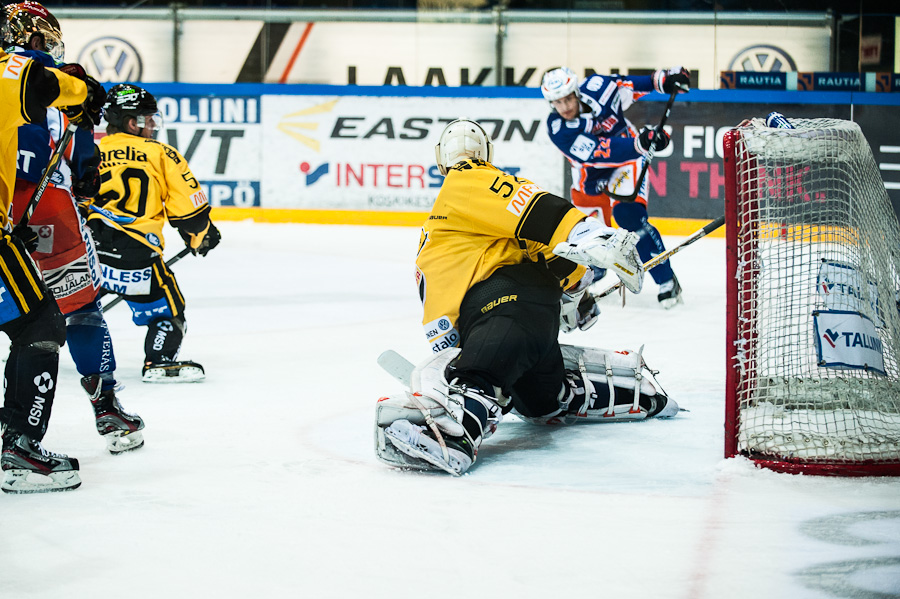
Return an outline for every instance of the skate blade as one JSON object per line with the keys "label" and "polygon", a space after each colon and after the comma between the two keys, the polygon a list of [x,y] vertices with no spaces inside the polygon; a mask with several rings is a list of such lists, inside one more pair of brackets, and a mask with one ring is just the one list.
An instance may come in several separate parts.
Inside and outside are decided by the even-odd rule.
{"label": "skate blade", "polygon": [[177,368],[150,368],[142,375],[142,381],[146,383],[189,383],[200,382],[205,379],[205,374],[202,368],[186,366],[182,366]]}
{"label": "skate blade", "polygon": [[26,469],[11,469],[5,471],[3,481],[0,485],[0,489],[7,493],[14,494],[23,494],[67,491],[77,489],[81,484],[81,480],[77,470],[55,472],[45,475]]}
{"label": "skate blade", "polygon": [[143,437],[141,431],[126,432],[128,431],[116,431],[103,435],[107,443],[107,449],[111,454],[116,455],[138,449],[144,445]]}
{"label": "skate blade", "polygon": [[448,473],[454,476],[460,476],[461,474],[458,470],[454,469],[452,465],[424,451],[402,439],[393,435],[391,431],[387,429],[383,429],[383,434],[388,441],[402,453],[415,459],[423,461],[432,466],[432,468],[424,467],[419,469],[431,470],[438,469]]}

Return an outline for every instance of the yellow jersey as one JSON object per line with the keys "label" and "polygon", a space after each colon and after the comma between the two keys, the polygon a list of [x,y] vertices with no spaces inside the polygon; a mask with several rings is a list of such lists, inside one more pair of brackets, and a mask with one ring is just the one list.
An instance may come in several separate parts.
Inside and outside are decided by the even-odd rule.
{"label": "yellow jersey", "polygon": [[14,191],[18,156],[18,126],[35,121],[40,122],[46,118],[47,106],[70,106],[83,104],[87,95],[87,88],[83,81],[54,69],[48,68],[24,56],[7,54],[0,50],[0,135],[0,227],[6,228],[9,222],[9,211]]}
{"label": "yellow jersey", "polygon": [[162,142],[125,133],[114,133],[99,140],[101,188],[90,206],[88,221],[99,220],[141,242],[161,254],[164,248],[163,225],[167,221],[173,226],[187,233],[200,234],[209,224],[210,209],[206,196],[184,157],[174,148]]}
{"label": "yellow jersey", "polygon": [[459,335],[456,329],[460,306],[465,295],[472,286],[487,279],[499,268],[528,261],[544,261],[565,289],[584,276],[585,267],[554,255],[551,248],[566,240],[573,227],[585,218],[585,214],[565,200],[547,192],[528,180],[508,174],[483,161],[468,160],[451,167],[429,216],[422,228],[416,264],[417,283],[424,310],[423,323],[427,338],[434,351],[458,345]]}

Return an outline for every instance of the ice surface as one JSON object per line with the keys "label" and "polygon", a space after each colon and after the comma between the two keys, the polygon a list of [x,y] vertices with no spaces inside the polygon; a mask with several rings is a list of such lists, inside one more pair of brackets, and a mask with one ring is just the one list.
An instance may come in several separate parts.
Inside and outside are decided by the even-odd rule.
{"label": "ice surface", "polygon": [[[221,223],[223,243],[206,258],[188,256],[174,267],[188,304],[189,331],[181,357],[203,363],[209,376],[204,384],[156,386],[140,383],[143,331],[132,325],[124,304],[107,314],[116,347],[123,405],[146,419],[145,448],[113,458],[93,428],[92,413],[69,356],[63,352],[59,390],[45,446],[81,459],[83,486],[74,492],[33,496],[0,496],[0,595],[3,599],[120,596],[136,598],[303,597],[418,598],[647,597],[698,598],[900,597],[900,479],[830,479],[757,471],[746,461],[722,459],[725,363],[724,239],[708,238],[678,254],[672,261],[684,289],[685,304],[669,312],[658,308],[652,281],[622,309],[617,294],[603,300],[601,321],[588,332],[563,335],[565,342],[616,349],[646,347],[643,354],[665,388],[688,412],[676,420],[558,428],[536,428],[509,417],[481,450],[477,464],[462,478],[391,470],[374,460],[372,431],[375,399],[402,388],[375,364],[380,352],[391,347],[415,362],[427,356],[413,266],[419,231],[409,228],[245,224]],[[170,231],[171,255],[181,248],[177,235]]]}

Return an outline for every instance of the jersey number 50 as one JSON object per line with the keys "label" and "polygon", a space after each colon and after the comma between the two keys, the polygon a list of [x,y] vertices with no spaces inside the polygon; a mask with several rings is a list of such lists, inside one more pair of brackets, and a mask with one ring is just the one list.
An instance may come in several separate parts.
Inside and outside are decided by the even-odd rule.
{"label": "jersey number 50", "polygon": [[[96,202],[100,208],[111,202],[116,202],[115,208],[118,212],[138,217],[145,217],[149,187],[149,176],[145,171],[130,167],[121,171],[120,177],[122,184],[122,195],[113,189],[96,196]],[[101,188],[112,179],[112,171],[101,172]],[[137,189],[132,192],[132,182],[137,182]]]}

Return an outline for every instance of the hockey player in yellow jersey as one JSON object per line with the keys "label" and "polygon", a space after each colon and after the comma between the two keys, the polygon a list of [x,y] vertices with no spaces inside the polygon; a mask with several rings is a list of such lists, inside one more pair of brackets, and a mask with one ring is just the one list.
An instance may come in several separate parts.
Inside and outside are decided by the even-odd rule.
{"label": "hockey player in yellow jersey", "polygon": [[[44,120],[48,106],[72,107],[66,111],[76,118],[88,118],[81,107],[89,102],[88,89],[84,82],[25,57],[7,54],[0,49],[0,228],[0,329],[12,340],[5,370],[5,386],[3,407],[0,411],[0,430],[2,434],[2,452],[0,460],[3,476],[0,488],[8,493],[27,493],[73,489],[80,485],[77,459],[45,450],[40,443],[46,432],[55,395],[59,348],[65,341],[65,322],[53,297],[27,253],[37,245],[37,235],[23,224],[9,230],[8,214],[16,177],[18,126]],[[6,42],[6,19],[1,19],[0,32]]]}
{"label": "hockey player in yellow jersey", "polygon": [[[513,409],[521,418],[539,424],[674,416],[679,407],[654,384],[639,355],[559,345],[558,332],[589,328],[600,314],[587,289],[594,277],[587,265],[610,269],[636,294],[641,288],[644,272],[635,247],[637,235],[608,227],[530,181],[505,173],[492,165],[493,143],[476,121],[460,119],[446,126],[435,149],[438,168],[446,177],[421,234],[416,264],[417,286],[424,309],[423,327],[434,354],[408,375],[412,392],[380,399],[376,412],[376,455],[391,466],[443,470],[458,476],[472,465],[480,443],[494,432],[503,414]],[[607,378],[608,369],[629,372],[630,381]]]}
{"label": "hockey player in yellow jersey", "polygon": [[166,221],[177,229],[192,253],[204,256],[219,243],[220,235],[210,219],[210,208],[205,195],[183,156],[175,148],[154,139],[162,123],[154,97],[144,89],[130,84],[119,84],[109,90],[105,107],[108,135],[99,141],[101,189],[89,207],[88,224],[93,234],[103,268],[104,288],[124,297],[132,310],[133,322],[140,326],[148,326],[142,375],[145,382],[194,382],[205,378],[204,368],[195,362],[176,360],[186,328],[184,313],[185,302],[174,276],[163,260],[164,240],[162,230]]}

